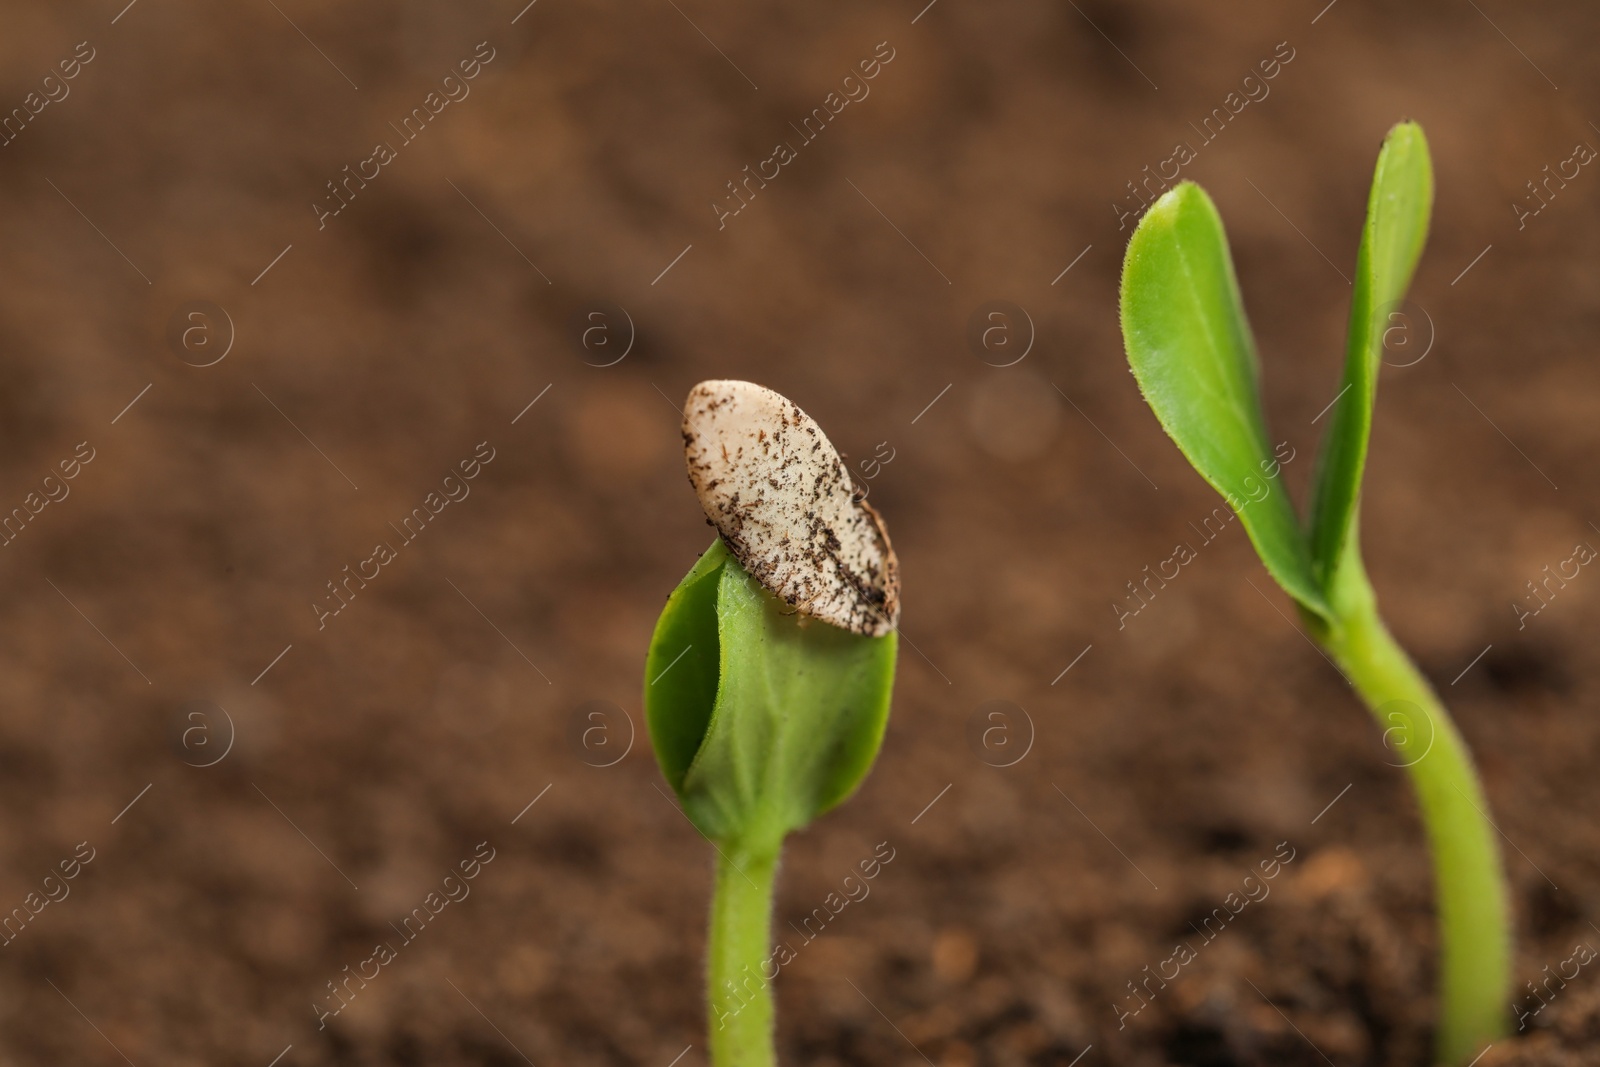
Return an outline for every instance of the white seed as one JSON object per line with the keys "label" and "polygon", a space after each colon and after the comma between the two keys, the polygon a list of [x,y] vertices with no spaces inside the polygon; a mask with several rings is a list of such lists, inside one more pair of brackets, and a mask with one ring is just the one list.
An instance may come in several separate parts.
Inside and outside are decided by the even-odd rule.
{"label": "white seed", "polygon": [[863,500],[856,500],[844,463],[819,426],[794,403],[769,389],[744,381],[712,380],[693,387],[685,406],[683,424],[688,475],[708,518],[743,567],[773,593],[801,612],[858,634],[880,637],[895,628],[899,614],[898,564],[880,516]]}

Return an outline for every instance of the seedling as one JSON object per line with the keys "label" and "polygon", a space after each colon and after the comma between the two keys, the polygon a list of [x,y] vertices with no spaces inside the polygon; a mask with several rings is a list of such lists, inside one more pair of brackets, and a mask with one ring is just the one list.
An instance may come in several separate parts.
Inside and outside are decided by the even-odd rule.
{"label": "seedling", "polygon": [[783,839],[849,797],[870,770],[887,725],[896,650],[899,586],[895,555],[878,514],[855,494],[841,459],[819,427],[793,403],[763,387],[739,381],[708,381],[693,388],[686,403],[683,426],[690,480],[718,537],[666,601],[647,654],[644,703],[647,725],[660,767],[694,826],[716,847],[717,861],[708,946],[709,1045],[713,1067],[770,1067],[775,1063],[771,985],[790,950],[771,951],[770,933],[774,880]]}
{"label": "seedling", "polygon": [[1436,1055],[1442,1065],[1464,1064],[1505,1031],[1510,947],[1504,878],[1486,800],[1465,744],[1434,691],[1384,626],[1364,568],[1358,540],[1359,491],[1368,445],[1384,333],[1409,284],[1424,245],[1432,201],[1432,170],[1423,131],[1413,123],[1393,127],[1379,152],[1356,264],[1342,391],[1333,406],[1315,474],[1309,521],[1303,526],[1277,478],[1258,392],[1257,359],[1220,217],[1208,195],[1194,183],[1182,183],[1154,202],[1129,241],[1121,286],[1122,329],[1131,367],[1149,405],[1190,463],[1234,508],[1267,570],[1298,605],[1305,628],[1327,652],[1385,729],[1385,740],[1409,771],[1431,845],[1439,924],[1440,984]]}

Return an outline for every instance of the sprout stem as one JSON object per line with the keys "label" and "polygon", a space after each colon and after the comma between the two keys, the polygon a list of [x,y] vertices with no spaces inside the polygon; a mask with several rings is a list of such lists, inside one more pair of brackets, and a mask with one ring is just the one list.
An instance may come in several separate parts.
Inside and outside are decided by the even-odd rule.
{"label": "sprout stem", "polygon": [[1431,848],[1438,912],[1440,963],[1436,1062],[1450,1067],[1467,1064],[1487,1045],[1507,1033],[1511,946],[1506,889],[1494,827],[1469,751],[1440,699],[1381,621],[1370,586],[1358,559],[1337,582],[1333,604],[1340,621],[1318,635],[1376,718],[1396,763],[1407,768],[1415,789]]}
{"label": "sprout stem", "polygon": [[752,854],[719,850],[711,915],[708,957],[708,986],[709,1036],[712,1067],[775,1067],[774,1012],[770,978],[763,972],[771,956],[770,933],[777,854]]}

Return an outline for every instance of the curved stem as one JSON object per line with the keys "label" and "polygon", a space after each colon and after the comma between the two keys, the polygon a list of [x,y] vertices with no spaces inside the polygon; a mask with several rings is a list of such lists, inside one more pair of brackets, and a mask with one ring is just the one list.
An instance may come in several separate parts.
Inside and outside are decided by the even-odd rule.
{"label": "curved stem", "polygon": [[1338,626],[1321,637],[1378,721],[1396,764],[1406,767],[1414,786],[1431,847],[1437,901],[1440,948],[1439,1020],[1436,1035],[1436,1062],[1452,1066],[1466,1064],[1486,1046],[1506,1033],[1510,976],[1510,936],[1505,883],[1493,824],[1469,751],[1441,701],[1381,621],[1368,586],[1346,606]]}
{"label": "curved stem", "polygon": [[770,930],[777,855],[731,854],[719,848],[708,945],[708,990],[709,1040],[712,1067],[775,1067],[774,1012],[769,977],[763,972],[770,960]]}

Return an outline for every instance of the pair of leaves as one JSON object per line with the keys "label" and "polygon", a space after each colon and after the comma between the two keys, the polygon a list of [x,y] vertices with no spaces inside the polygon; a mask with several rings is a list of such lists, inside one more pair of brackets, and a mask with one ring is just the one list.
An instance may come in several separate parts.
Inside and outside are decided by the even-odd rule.
{"label": "pair of leaves", "polygon": [[1378,156],[1356,267],[1343,378],[1318,463],[1308,529],[1302,527],[1278,479],[1259,398],[1257,353],[1242,303],[1225,233],[1215,205],[1200,187],[1186,181],[1162,196],[1145,214],[1128,245],[1121,288],[1122,327],[1130,364],[1148,403],[1191,464],[1229,500],[1269,573],[1306,611],[1328,623],[1335,621],[1329,597],[1342,570],[1359,558],[1357,527],[1359,492],[1367,451],[1384,334],[1409,285],[1426,238],[1432,199],[1432,173],[1425,136],[1415,123],[1401,123],[1391,130]]}
{"label": "pair of leaves", "polygon": [[774,854],[781,838],[844,800],[862,782],[877,755],[887,723],[896,651],[896,633],[869,638],[797,613],[748,574],[719,537],[674,591],[660,617],[647,655],[644,702],[647,725],[663,773],[678,794],[689,817],[707,838],[759,854]]}

